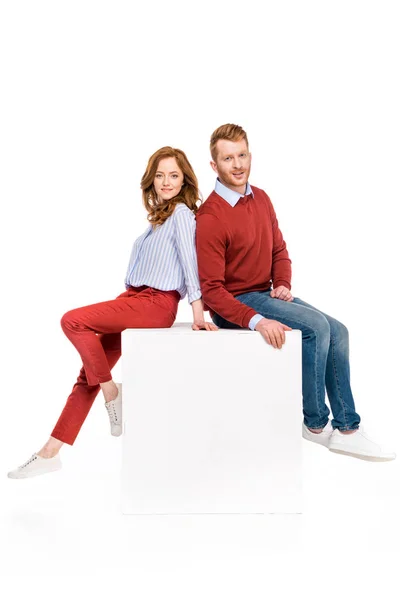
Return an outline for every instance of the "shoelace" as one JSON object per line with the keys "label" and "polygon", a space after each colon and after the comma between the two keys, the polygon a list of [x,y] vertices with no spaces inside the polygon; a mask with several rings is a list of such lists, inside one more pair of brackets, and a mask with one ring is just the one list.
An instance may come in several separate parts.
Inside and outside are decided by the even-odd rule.
{"label": "shoelace", "polygon": [[118,424],[118,420],[116,412],[115,407],[114,401],[113,400],[106,403],[106,408],[108,412],[110,420],[115,424]]}
{"label": "shoelace", "polygon": [[24,468],[30,464],[32,462],[37,459],[37,455],[31,455],[33,456],[24,463],[24,464],[19,467],[20,469]]}

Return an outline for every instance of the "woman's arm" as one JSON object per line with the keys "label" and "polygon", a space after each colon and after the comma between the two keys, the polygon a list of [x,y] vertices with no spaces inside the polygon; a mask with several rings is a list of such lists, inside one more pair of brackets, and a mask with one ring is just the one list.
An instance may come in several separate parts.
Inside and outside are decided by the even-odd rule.
{"label": "woman's arm", "polygon": [[198,275],[196,250],[195,247],[195,231],[196,225],[194,215],[190,210],[177,208],[174,213],[177,249],[182,268],[184,272],[185,281],[188,293],[188,298],[192,307],[193,315],[193,321],[192,330],[198,330],[202,329],[209,330],[215,330],[219,329],[215,325],[204,320],[204,308],[201,293]]}
{"label": "woman's arm", "polygon": [[192,330],[199,330],[203,329],[211,331],[212,330],[217,330],[218,328],[214,323],[206,322],[204,318],[203,303],[202,299],[199,299],[191,303],[192,308],[193,312],[193,319]]}
{"label": "woman's arm", "polygon": [[201,293],[198,272],[196,251],[195,244],[195,233],[196,225],[194,215],[186,206],[178,205],[172,217],[174,219],[176,247],[181,267],[183,271],[188,297],[188,300],[191,305],[196,301],[200,299],[202,295]]}

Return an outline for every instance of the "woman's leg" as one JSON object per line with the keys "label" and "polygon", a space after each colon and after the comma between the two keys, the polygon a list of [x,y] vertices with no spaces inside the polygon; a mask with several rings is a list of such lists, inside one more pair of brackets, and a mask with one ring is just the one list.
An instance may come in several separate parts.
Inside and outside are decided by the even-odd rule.
{"label": "woman's leg", "polygon": [[[61,414],[53,430],[49,439],[37,454],[45,458],[48,458],[56,455],[64,443],[72,445],[79,432],[80,429],[97,395],[101,388],[101,384],[93,386],[89,386],[87,381],[84,367],[82,367],[76,382]],[[102,334],[98,336],[107,359],[110,370],[115,366],[119,359],[121,354],[121,333],[113,334]],[[111,394],[112,397],[107,397],[105,392],[104,396],[106,401],[114,399],[117,394]],[[117,389],[115,383],[111,381],[116,391]]]}
{"label": "woman's leg", "polygon": [[57,454],[63,443],[73,444],[101,386],[103,390],[106,401],[114,396],[113,385],[110,371],[118,360],[121,353],[121,332],[127,328],[164,328],[171,327],[175,319],[180,295],[175,291],[164,292],[150,288],[136,290],[132,288],[120,295],[116,300],[92,305],[65,314],[62,320],[63,327],[81,355],[83,364],[78,378],[50,438],[40,451],[18,468],[8,473],[8,477],[21,479],[61,469],[61,463]]}
{"label": "woman's leg", "polygon": [[[104,384],[111,389],[102,389],[106,401],[114,399],[116,395],[110,385],[115,386],[111,376],[111,370],[121,356],[121,331],[128,328],[158,328],[171,327],[176,317],[179,296],[178,292],[163,292],[148,288],[140,292],[130,289],[113,301],[105,302],[70,311],[64,315],[62,322],[69,338],[74,344],[81,356],[83,363],[80,373],[64,408],[50,437],[72,445],[80,430],[100,389]],[[48,443],[51,449],[57,445],[50,439]]]}
{"label": "woman's leg", "polygon": [[53,437],[51,435],[49,439],[46,443],[37,454],[43,458],[51,458],[57,455],[62,446],[64,442],[63,442]]}
{"label": "woman's leg", "polygon": [[[50,449],[56,448],[58,442],[64,442],[70,445],[73,444],[90,410],[97,395],[101,388],[100,384],[94,385],[88,385],[85,369],[82,365],[78,378],[68,398],[64,408],[52,432],[48,442]],[[113,334],[101,334],[98,336],[107,360],[110,371],[119,360],[121,353],[121,333]],[[56,438],[57,443],[52,442],[52,438]]]}

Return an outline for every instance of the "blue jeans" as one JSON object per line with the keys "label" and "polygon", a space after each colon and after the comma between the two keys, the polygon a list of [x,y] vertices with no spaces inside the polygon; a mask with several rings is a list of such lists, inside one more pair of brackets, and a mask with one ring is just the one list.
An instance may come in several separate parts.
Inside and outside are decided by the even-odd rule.
{"label": "blue jeans", "polygon": [[[325,402],[325,387],[333,416],[332,426],[342,431],[359,428],[360,417],[356,412],[350,384],[349,343],[348,331],[343,324],[298,298],[294,298],[292,302],[271,298],[269,291],[251,292],[235,296],[238,300],[250,307],[266,318],[276,320],[294,329],[300,329],[302,333],[302,383],[304,424],[310,428],[322,428],[327,424],[330,412]],[[241,328],[215,314],[212,319],[219,328]]]}

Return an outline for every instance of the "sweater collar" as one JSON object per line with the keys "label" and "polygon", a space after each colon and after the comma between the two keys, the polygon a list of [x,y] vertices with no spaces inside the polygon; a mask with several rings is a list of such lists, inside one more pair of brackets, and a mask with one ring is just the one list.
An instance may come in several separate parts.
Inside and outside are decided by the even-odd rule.
{"label": "sweater collar", "polygon": [[231,205],[233,208],[240,199],[246,195],[250,195],[254,196],[253,192],[249,183],[246,184],[245,194],[241,194],[227,187],[217,178],[215,186],[215,192]]}

